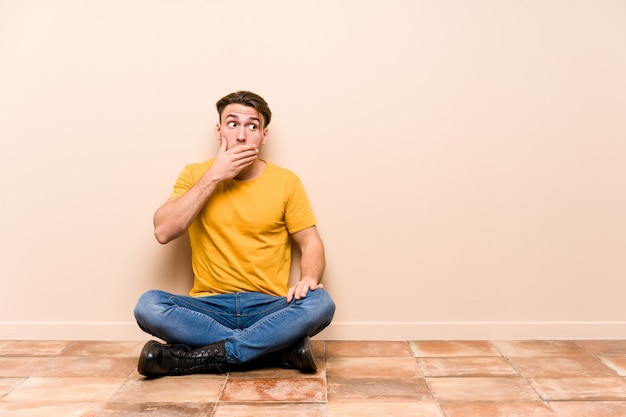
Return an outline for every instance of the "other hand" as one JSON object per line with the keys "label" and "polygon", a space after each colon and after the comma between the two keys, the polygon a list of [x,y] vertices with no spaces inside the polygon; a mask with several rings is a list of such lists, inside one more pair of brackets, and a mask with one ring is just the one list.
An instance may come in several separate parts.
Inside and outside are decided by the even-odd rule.
{"label": "other hand", "polygon": [[287,302],[290,303],[294,299],[298,300],[302,299],[306,297],[309,290],[313,291],[323,288],[323,284],[318,284],[315,280],[309,279],[303,279],[295,285],[289,289],[287,296]]}

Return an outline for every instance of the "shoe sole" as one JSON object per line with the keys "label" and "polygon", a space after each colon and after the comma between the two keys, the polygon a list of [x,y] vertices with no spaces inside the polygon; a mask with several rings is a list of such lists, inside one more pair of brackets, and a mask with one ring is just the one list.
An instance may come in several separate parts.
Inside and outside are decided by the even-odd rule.
{"label": "shoe sole", "polygon": [[148,341],[144,346],[142,350],[140,355],[137,369],[140,374],[147,377],[154,377],[155,375],[145,371],[146,358],[149,351],[152,346],[159,343],[155,341]]}

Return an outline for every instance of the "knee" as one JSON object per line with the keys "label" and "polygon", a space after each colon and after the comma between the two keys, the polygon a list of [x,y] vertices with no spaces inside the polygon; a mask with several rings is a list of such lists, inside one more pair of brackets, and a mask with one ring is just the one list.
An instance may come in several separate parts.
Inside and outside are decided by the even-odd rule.
{"label": "knee", "polygon": [[151,322],[153,317],[163,311],[163,305],[167,294],[158,290],[151,290],[142,294],[138,300],[134,310],[134,315],[137,322],[141,325],[147,324]]}
{"label": "knee", "polygon": [[313,310],[317,312],[325,321],[330,322],[334,314],[335,310],[335,304],[333,300],[328,293],[323,289],[316,289],[318,290],[308,292],[307,298],[311,298]]}
{"label": "knee", "polygon": [[334,316],[335,308],[335,303],[327,292],[321,288],[314,291],[311,291],[304,301],[310,297],[309,304],[308,316],[311,320],[308,335],[313,336],[327,327],[331,322]]}
{"label": "knee", "polygon": [[329,294],[326,290],[322,289],[318,289],[314,291],[310,291],[309,295],[313,295],[317,300],[317,302],[329,308],[333,308],[333,310],[335,306],[334,302]]}

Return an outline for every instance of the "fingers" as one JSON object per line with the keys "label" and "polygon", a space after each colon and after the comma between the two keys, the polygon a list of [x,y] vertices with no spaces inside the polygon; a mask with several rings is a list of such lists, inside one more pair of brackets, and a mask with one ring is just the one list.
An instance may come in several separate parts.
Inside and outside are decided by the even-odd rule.
{"label": "fingers", "polygon": [[258,157],[259,151],[258,147],[254,144],[235,144],[229,148],[227,139],[223,135],[220,139],[220,147],[213,165],[211,171],[217,179],[222,180],[234,178],[249,166],[251,166]]}
{"label": "fingers", "polygon": [[298,300],[306,298],[308,291],[314,291],[317,289],[322,289],[324,284],[319,284],[300,281],[294,286],[289,289],[287,296],[287,302],[289,303],[294,299]]}
{"label": "fingers", "polygon": [[228,141],[222,137],[220,143],[219,155],[223,155],[223,159],[229,163],[234,168],[244,168],[254,162],[254,160],[258,158],[259,150],[255,144],[245,144],[228,147]]}
{"label": "fingers", "polygon": [[254,156],[258,155],[259,151],[258,147],[254,144],[233,144],[229,149],[228,145],[228,141],[223,135],[220,139],[220,145],[219,152],[222,153],[230,152],[233,156],[243,157]]}
{"label": "fingers", "polygon": [[221,136],[220,141],[220,152],[224,152],[228,151],[235,155],[238,154],[243,153],[247,151],[254,151],[255,154],[258,154],[258,147],[254,144],[234,142],[229,148],[228,145],[228,141],[225,137]]}
{"label": "fingers", "polygon": [[252,165],[257,158],[256,154],[248,156],[243,157],[243,156],[233,158],[233,162],[234,168],[239,172],[249,166]]}
{"label": "fingers", "polygon": [[259,151],[256,145],[241,145],[234,148],[232,148],[233,152],[233,154],[238,156],[242,158],[246,158],[250,157],[254,158],[258,155]]}
{"label": "fingers", "polygon": [[229,148],[228,152],[231,156],[231,161],[239,165],[247,165],[253,162],[258,156],[259,151],[256,145],[250,144],[242,145]]}

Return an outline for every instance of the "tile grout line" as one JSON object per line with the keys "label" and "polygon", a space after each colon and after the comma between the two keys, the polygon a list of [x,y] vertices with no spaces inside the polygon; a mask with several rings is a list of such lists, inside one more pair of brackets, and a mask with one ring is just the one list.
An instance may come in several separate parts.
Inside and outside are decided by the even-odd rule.
{"label": "tile grout line", "polygon": [[423,369],[417,357],[415,359],[417,362],[419,367],[422,374],[422,377],[437,407],[441,414],[441,416],[445,416],[445,413],[442,408],[439,400],[435,394],[428,379],[425,375],[423,371]]}
{"label": "tile grout line", "polygon": [[4,395],[0,396],[0,402],[2,402],[6,400],[4,399],[14,392],[20,387],[27,381],[33,377],[29,376],[27,377],[24,377],[19,379],[23,379],[18,383],[9,391],[4,393]]}
{"label": "tile grout line", "polygon": [[[609,369],[617,376],[626,380],[626,376],[622,376],[617,369],[615,369],[606,363],[600,358],[599,354],[593,353],[586,348],[582,345],[581,346],[580,341],[573,341],[574,344],[580,348],[586,353],[592,357],[600,364]],[[610,356],[608,357],[612,356],[610,354],[608,355],[603,355],[605,356]]]}
{"label": "tile grout line", "polygon": [[107,403],[111,403],[113,399],[118,392],[124,387],[128,384],[132,376],[137,369],[135,366],[130,372],[126,379],[111,395],[103,404],[105,407]]}
{"label": "tile grout line", "polygon": [[511,357],[507,355],[497,346],[496,341],[489,341],[489,344],[506,360],[509,365],[517,374],[521,378],[530,386],[533,391],[550,410],[556,414],[556,411],[552,407],[548,399],[543,396],[531,382],[528,378],[523,375],[519,368],[515,366],[515,365],[511,359]]}
{"label": "tile grout line", "polygon": [[323,344],[324,348],[323,360],[324,362],[324,395],[325,413],[325,417],[329,417],[329,408],[328,393],[329,389],[328,380],[328,364],[327,355],[326,342],[325,340]]}
{"label": "tile grout line", "polygon": [[413,349],[411,342],[407,340],[406,342],[408,345],[411,352],[413,358],[416,362],[420,371],[422,377],[428,389],[430,394],[435,402],[435,403],[442,417],[446,415],[442,408],[440,402],[436,396],[427,378],[422,365],[420,362],[420,357],[416,356],[417,355],[417,351]]}
{"label": "tile grout line", "polygon": [[229,381],[230,373],[225,374],[225,378],[220,391],[217,397],[212,411],[209,417],[214,417],[218,407],[218,405],[221,399],[221,397],[225,389],[227,382]]}

